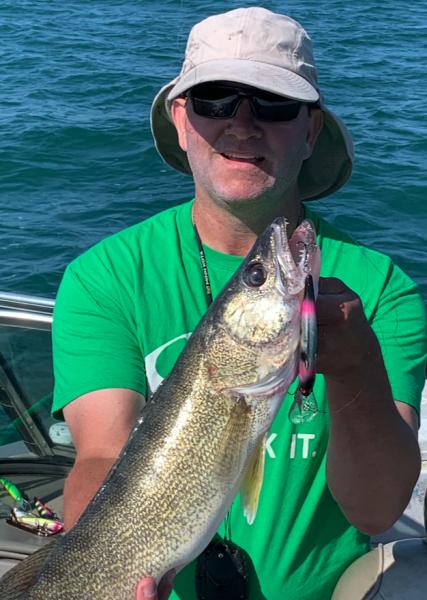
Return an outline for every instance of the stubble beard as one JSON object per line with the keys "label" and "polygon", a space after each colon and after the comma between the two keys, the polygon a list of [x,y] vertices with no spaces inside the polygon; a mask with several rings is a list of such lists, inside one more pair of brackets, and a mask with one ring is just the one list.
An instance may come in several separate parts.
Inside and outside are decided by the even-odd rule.
{"label": "stubble beard", "polygon": [[294,209],[296,204],[299,204],[299,193],[297,183],[297,177],[292,183],[286,182],[285,178],[274,178],[270,175],[264,186],[254,185],[253,193],[233,194],[232,190],[222,189],[211,180],[203,176],[196,186],[196,198],[206,203],[210,203],[227,212],[244,222],[259,222],[268,224],[278,216],[287,216],[288,211]]}

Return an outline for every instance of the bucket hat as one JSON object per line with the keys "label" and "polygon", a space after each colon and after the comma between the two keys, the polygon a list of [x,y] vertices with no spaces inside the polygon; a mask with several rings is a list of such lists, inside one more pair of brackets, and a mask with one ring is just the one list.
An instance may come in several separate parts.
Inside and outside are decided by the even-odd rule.
{"label": "bucket hat", "polygon": [[161,89],[154,99],[151,110],[151,128],[156,148],[163,160],[177,170],[191,175],[186,153],[180,148],[176,130],[171,118],[170,109],[173,100],[197,84],[212,81],[226,81],[248,85],[270,92],[309,103],[317,103],[323,112],[324,123],[311,156],[303,162],[298,181],[302,200],[314,200],[328,195],[342,187],[351,174],[354,157],[351,136],[340,119],[326,107],[318,85],[316,67],[310,38],[299,23],[287,16],[274,13],[261,7],[250,7],[237,9],[207,18],[194,26],[189,35],[184,62],[180,74]]}

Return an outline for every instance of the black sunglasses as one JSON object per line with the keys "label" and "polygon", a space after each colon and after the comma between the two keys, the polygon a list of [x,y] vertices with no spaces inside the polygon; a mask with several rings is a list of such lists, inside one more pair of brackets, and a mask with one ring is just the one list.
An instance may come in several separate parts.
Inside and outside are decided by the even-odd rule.
{"label": "black sunglasses", "polygon": [[200,84],[188,90],[186,95],[190,98],[195,113],[200,116],[215,119],[225,119],[234,117],[242,100],[248,98],[252,112],[256,119],[269,122],[290,121],[297,118],[303,102],[287,98],[255,88],[237,86],[226,84],[209,82]]}

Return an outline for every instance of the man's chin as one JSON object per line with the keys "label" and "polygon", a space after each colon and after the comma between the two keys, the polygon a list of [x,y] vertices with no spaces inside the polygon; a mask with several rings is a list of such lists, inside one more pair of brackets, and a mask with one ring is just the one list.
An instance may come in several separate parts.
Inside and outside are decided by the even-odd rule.
{"label": "man's chin", "polygon": [[269,195],[269,190],[263,190],[262,192],[256,193],[252,192],[251,194],[247,193],[245,194],[223,195],[217,196],[216,201],[218,205],[221,205],[231,213],[237,215],[243,215],[244,213],[251,212],[261,206],[265,206],[266,203],[270,201],[271,192]]}
{"label": "man's chin", "polygon": [[275,181],[273,180],[256,181],[249,178],[238,177],[233,179],[231,182],[229,179],[225,181],[225,185],[213,186],[212,192],[217,198],[222,200],[224,203],[231,204],[258,201],[266,197],[271,196],[275,186]]}

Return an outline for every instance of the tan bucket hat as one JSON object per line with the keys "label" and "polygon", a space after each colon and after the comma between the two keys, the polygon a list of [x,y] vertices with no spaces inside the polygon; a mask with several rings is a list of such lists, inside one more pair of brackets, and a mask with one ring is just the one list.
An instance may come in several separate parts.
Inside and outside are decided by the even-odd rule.
{"label": "tan bucket hat", "polygon": [[197,84],[209,81],[228,81],[248,85],[277,94],[311,103],[318,102],[324,114],[324,123],[312,155],[304,162],[298,179],[302,200],[312,200],[326,196],[342,187],[351,174],[354,157],[351,137],[341,120],[325,107],[318,85],[311,40],[299,23],[284,15],[277,14],[260,7],[237,9],[207,18],[194,26],[189,35],[183,66],[180,75],[163,87],[154,99],[151,110],[151,128],[156,148],[163,160],[177,170],[191,175],[186,153],[179,146],[177,134],[170,115],[170,107],[173,100],[184,92]]}

